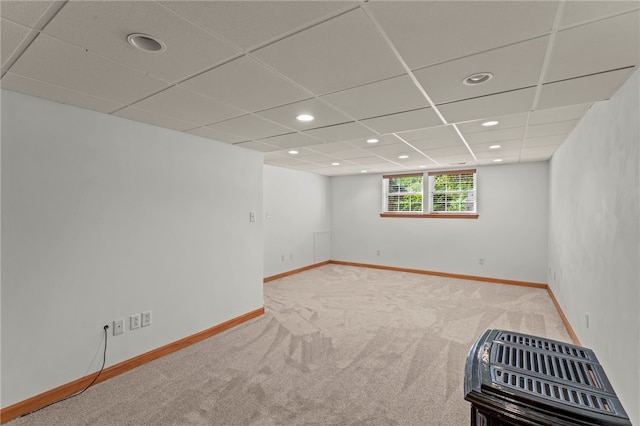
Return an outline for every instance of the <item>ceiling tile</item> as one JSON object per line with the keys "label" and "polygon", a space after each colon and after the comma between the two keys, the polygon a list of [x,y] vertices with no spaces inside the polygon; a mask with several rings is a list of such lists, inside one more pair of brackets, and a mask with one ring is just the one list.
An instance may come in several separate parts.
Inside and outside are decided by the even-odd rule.
{"label": "ceiling tile", "polygon": [[163,4],[205,29],[222,37],[243,49],[247,49],[275,38],[328,16],[340,13],[356,6],[355,2],[345,1],[173,1],[164,1]]}
{"label": "ceiling tile", "polygon": [[460,142],[458,144],[453,146],[442,148],[420,149],[420,151],[432,158],[442,157],[454,155],[465,155],[469,154],[469,150]]}
{"label": "ceiling tile", "polygon": [[356,9],[253,52],[255,56],[273,68],[317,94],[327,93],[359,85],[402,74],[404,70],[381,37],[371,24],[362,10]]}
{"label": "ceiling tile", "polygon": [[191,129],[197,125],[197,124],[186,122],[170,117],[164,116],[156,112],[152,112],[132,107],[128,107],[113,113],[113,115],[132,120],[146,123],[161,127],[163,127],[180,131]]}
{"label": "ceiling tile", "polygon": [[539,147],[535,147],[529,148],[525,147],[522,151],[522,158],[527,158],[534,157],[538,158],[542,157],[543,158],[550,158],[554,154],[557,149],[557,146],[541,146]]}
{"label": "ceiling tile", "polygon": [[363,119],[428,107],[429,105],[426,99],[420,92],[409,76],[404,75],[399,77],[392,78],[323,96],[324,99],[355,119]]}
{"label": "ceiling tile", "polygon": [[32,30],[30,28],[2,19],[1,20],[1,25],[0,29],[1,35],[1,47],[0,45],[1,63],[3,68],[10,57]]}
{"label": "ceiling tile", "polygon": [[594,20],[633,10],[640,9],[640,3],[636,0],[627,1],[609,0],[600,1],[592,0],[590,1],[568,1],[564,3],[561,21],[561,27]]}
{"label": "ceiling tile", "polygon": [[281,76],[247,57],[243,56],[214,69],[199,75],[184,82],[180,85],[195,91],[220,100],[249,112],[253,112],[302,100],[311,97],[309,93],[289,82]]}
{"label": "ceiling tile", "polygon": [[234,144],[234,146],[242,147],[248,149],[250,149],[261,152],[270,152],[279,150],[280,148],[269,145],[261,142],[255,141],[250,141],[244,142]]}
{"label": "ceiling tile", "polygon": [[[513,114],[504,116],[489,117],[485,119],[459,123],[457,123],[457,126],[464,135],[471,133],[482,132],[489,132],[504,129],[525,126],[528,114],[529,113],[521,113],[517,114]],[[493,126],[483,126],[482,124],[488,121],[498,121],[498,124]]]}
{"label": "ceiling tile", "polygon": [[516,2],[504,1],[376,1],[366,4],[407,63],[412,69],[435,64],[528,39],[548,33],[554,21],[558,1],[520,1]]}
{"label": "ceiling tile", "polygon": [[242,112],[236,109],[209,98],[197,94],[177,86],[174,86],[134,104],[136,108],[143,109],[180,120],[200,125],[204,125],[241,115]]}
{"label": "ceiling tile", "polygon": [[541,124],[537,125],[529,125],[527,129],[527,138],[532,137],[550,136],[557,135],[567,135],[574,129],[578,122],[578,120],[570,120],[561,122]]}
{"label": "ceiling tile", "polygon": [[372,131],[356,122],[350,122],[352,123],[347,123],[329,126],[305,131],[305,133],[326,143],[341,141],[361,137],[368,137],[376,135]]}
{"label": "ceiling tile", "polygon": [[479,160],[485,160],[489,159],[492,160],[498,158],[502,158],[503,160],[506,158],[513,158],[517,159],[519,157],[521,150],[519,146],[517,148],[509,150],[505,149],[497,151],[493,150],[477,151],[473,151],[478,159]]}
{"label": "ceiling tile", "polygon": [[246,115],[219,122],[208,126],[213,129],[223,132],[239,136],[248,139],[260,139],[272,136],[285,134],[291,132],[291,130],[253,115]]}
{"label": "ceiling tile", "polygon": [[546,109],[542,109],[531,112],[529,123],[531,125],[556,122],[572,120],[581,118],[587,110],[591,107],[592,103],[587,103],[583,104],[580,104],[563,107]]}
{"label": "ceiling tile", "polygon": [[640,12],[636,12],[557,32],[548,69],[545,75],[545,82],[551,82],[640,64]]}
{"label": "ceiling tile", "polygon": [[383,116],[366,120],[362,120],[362,123],[380,133],[390,133],[441,125],[443,123],[431,108],[423,108],[425,109],[416,110]]}
{"label": "ceiling tile", "polygon": [[435,153],[431,158],[435,161],[443,165],[455,166],[462,165],[471,164],[475,164],[476,161],[471,154],[467,153],[455,154],[442,154],[442,155]]}
{"label": "ceiling tile", "polygon": [[307,149],[314,152],[327,153],[335,155],[342,155],[347,152],[355,150],[367,155],[366,151],[359,150],[355,149],[352,145],[342,142],[336,142],[332,143],[320,143]]}
{"label": "ceiling tile", "polygon": [[367,151],[373,154],[385,157],[386,158],[393,157],[396,161],[398,155],[405,154],[409,155],[415,153],[415,150],[408,145],[404,143],[399,141],[398,143],[391,145],[377,146],[366,148]]}
{"label": "ceiling tile", "polygon": [[625,69],[557,82],[543,85],[542,88],[539,101],[537,105],[537,109],[542,109],[551,108],[597,101],[609,99],[613,94],[626,80],[632,72],[633,68]]}
{"label": "ceiling tile", "polygon": [[526,112],[531,109],[536,89],[534,88],[529,88],[502,93],[461,101],[436,106],[439,110],[450,123],[462,121],[467,121],[480,119],[495,116]]}
{"label": "ceiling tile", "polygon": [[[414,71],[414,74],[432,100],[436,104],[470,98],[527,87],[536,86],[538,82],[549,39],[547,36],[497,49]],[[463,81],[466,77],[479,72],[489,72],[493,74],[493,78],[485,83],[474,86],[463,85]]]}
{"label": "ceiling tile", "polygon": [[34,27],[40,18],[44,15],[48,8],[57,2],[51,1],[12,1],[2,0],[0,4],[0,13],[2,17],[29,27]]}
{"label": "ceiling tile", "polygon": [[[202,30],[153,1],[73,1],[67,3],[45,28],[45,33],[144,72],[168,81],[176,81],[208,68],[240,52],[239,51]],[[127,36],[132,33],[147,34],[157,38],[166,44],[166,50],[160,53],[141,52],[127,43]]]}
{"label": "ceiling tile", "polygon": [[291,133],[263,139],[259,141],[279,148],[284,149],[298,148],[313,145],[320,143],[318,140],[306,135],[299,133]]}
{"label": "ceiling tile", "polygon": [[495,142],[505,141],[509,140],[522,139],[524,136],[524,126],[520,127],[516,127],[504,129],[499,129],[491,131],[471,133],[463,135],[469,144],[473,144]]}
{"label": "ceiling tile", "polygon": [[244,138],[234,135],[230,135],[225,133],[206,126],[198,127],[199,128],[192,129],[186,132],[187,133],[226,143],[233,144],[235,143],[248,141],[248,139]]}
{"label": "ceiling tile", "polygon": [[[314,99],[309,99],[304,101],[294,103],[279,107],[261,111],[258,115],[280,124],[284,126],[299,130],[304,130],[342,123],[353,121],[348,117],[333,109],[321,101]],[[295,119],[298,115],[303,113],[312,115],[315,117],[313,121],[307,122],[302,122]]]}
{"label": "ceiling tile", "polygon": [[527,137],[526,142],[525,140],[524,146],[529,148],[533,147],[550,146],[558,147],[563,143],[567,136],[568,135],[550,135],[552,136],[532,137]]}
{"label": "ceiling tile", "polygon": [[446,126],[442,126],[409,132],[400,133],[398,136],[416,148],[421,150],[428,149],[464,146],[462,141],[452,125],[448,125]]}
{"label": "ceiling tile", "polygon": [[[382,135],[374,136],[371,138],[357,138],[343,141],[346,143],[354,147],[363,148],[375,146],[381,146],[391,144],[395,144],[399,142],[399,139],[395,136],[391,134],[386,135]],[[379,142],[373,143],[367,142],[368,139],[377,139]]]}
{"label": "ceiling tile", "polygon": [[[484,152],[489,152],[493,153],[492,155],[506,151],[520,150],[523,144],[523,138],[518,139],[501,141],[497,143],[493,142],[486,142],[474,144],[470,144],[474,153],[476,154]],[[491,149],[490,146],[500,145],[500,148],[495,149]]]}
{"label": "ceiling tile", "polygon": [[127,104],[162,89],[167,84],[160,80],[123,66],[80,48],[65,43],[42,34],[41,33],[11,68],[11,72],[30,78],[42,81],[113,101]]}
{"label": "ceiling tile", "polygon": [[26,78],[7,72],[0,82],[3,89],[12,90],[21,93],[47,99],[58,102],[72,105],[104,113],[109,113],[118,109],[124,106],[123,104],[99,98],[75,91],[36,80]]}

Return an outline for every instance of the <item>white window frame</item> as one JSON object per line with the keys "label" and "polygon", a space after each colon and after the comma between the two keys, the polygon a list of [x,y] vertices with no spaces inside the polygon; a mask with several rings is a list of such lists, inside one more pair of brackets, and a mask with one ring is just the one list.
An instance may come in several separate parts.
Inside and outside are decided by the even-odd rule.
{"label": "white window frame", "polygon": [[[409,174],[404,174],[384,175],[382,182],[382,191],[383,195],[382,200],[382,210],[384,213],[395,214],[423,214],[425,202],[424,191],[424,187],[425,181],[423,173],[411,173]],[[401,211],[399,210],[389,210],[389,197],[396,196],[402,196],[421,195],[421,206],[420,210]],[[418,177],[422,179],[421,186],[421,190],[417,192],[406,191],[393,193],[389,192],[389,183],[391,179],[398,178],[409,178],[412,177]]]}

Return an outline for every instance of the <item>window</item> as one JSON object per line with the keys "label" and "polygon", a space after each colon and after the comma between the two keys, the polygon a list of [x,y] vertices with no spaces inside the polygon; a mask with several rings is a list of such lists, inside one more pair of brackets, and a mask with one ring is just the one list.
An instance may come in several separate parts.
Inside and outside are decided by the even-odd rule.
{"label": "window", "polygon": [[476,169],[468,170],[428,172],[428,185],[423,185],[424,173],[389,175],[383,175],[383,208],[382,217],[426,217],[449,218],[477,218],[476,186]]}
{"label": "window", "polygon": [[416,212],[421,213],[423,210],[423,173],[417,174],[389,175],[383,176],[383,191],[384,195],[383,200],[383,212]]}
{"label": "window", "polygon": [[470,213],[476,213],[476,174],[475,170],[460,170],[462,171],[429,172],[429,211],[433,213],[447,212]]}

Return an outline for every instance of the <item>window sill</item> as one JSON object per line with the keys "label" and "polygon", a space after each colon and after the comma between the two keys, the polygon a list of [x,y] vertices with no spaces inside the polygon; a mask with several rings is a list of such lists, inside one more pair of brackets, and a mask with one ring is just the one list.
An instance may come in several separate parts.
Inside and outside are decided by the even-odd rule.
{"label": "window sill", "polygon": [[431,213],[427,214],[421,213],[398,213],[386,212],[384,213],[380,213],[380,217],[407,218],[427,218],[450,219],[478,219],[479,214],[475,213]]}

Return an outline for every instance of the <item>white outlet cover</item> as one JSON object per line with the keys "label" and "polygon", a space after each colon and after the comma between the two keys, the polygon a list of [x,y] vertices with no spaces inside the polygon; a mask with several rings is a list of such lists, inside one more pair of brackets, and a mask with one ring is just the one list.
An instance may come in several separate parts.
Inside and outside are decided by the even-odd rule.
{"label": "white outlet cover", "polygon": [[130,330],[140,328],[141,322],[141,315],[139,314],[134,315],[130,316]]}
{"label": "white outlet cover", "polygon": [[151,325],[151,311],[146,311],[148,312],[143,312],[141,315],[141,326],[144,327]]}

